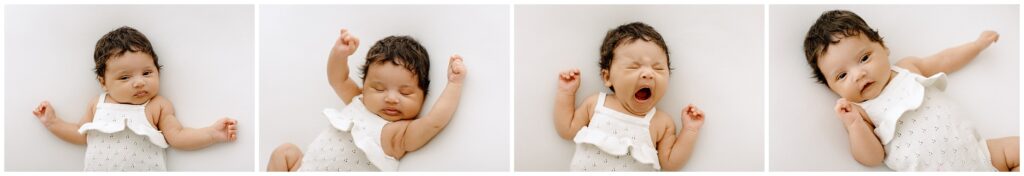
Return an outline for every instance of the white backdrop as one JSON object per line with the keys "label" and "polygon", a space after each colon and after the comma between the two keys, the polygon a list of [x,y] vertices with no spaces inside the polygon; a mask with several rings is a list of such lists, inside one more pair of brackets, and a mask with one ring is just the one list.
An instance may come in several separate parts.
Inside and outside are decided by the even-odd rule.
{"label": "white backdrop", "polygon": [[601,41],[608,30],[628,22],[640,21],[653,26],[667,41],[674,69],[670,79],[670,90],[656,107],[670,115],[680,130],[680,112],[686,104],[693,103],[708,113],[693,155],[682,171],[764,171],[764,51],[764,26],[763,5],[737,5],[715,6],[704,5],[612,6],[597,5],[559,6],[517,5],[516,9],[515,103],[516,154],[515,171],[566,171],[576,147],[572,141],[559,138],[553,126],[553,98],[556,92],[557,74],[562,70],[575,67],[581,68],[582,80],[581,87],[577,94],[577,103],[599,91],[610,92],[600,81],[598,64]]}
{"label": "white backdrop", "polygon": [[32,5],[7,5],[5,15],[5,90],[5,167],[7,171],[79,171],[83,169],[85,145],[76,145],[62,141],[44,128],[30,112],[42,101],[47,99],[53,104],[57,114],[66,121],[78,122],[85,112],[88,102],[102,92],[92,70],[94,66],[92,56],[96,41],[107,32],[121,26],[131,26],[141,31],[150,39],[164,67],[161,72],[161,94],[174,102],[180,122],[187,127],[205,127],[224,116],[236,118],[239,123],[239,139],[232,143],[224,143],[194,151],[167,149],[168,171],[253,171],[255,123],[254,80],[254,24],[253,5],[163,5],[157,6],[109,5],[105,6],[77,5],[44,6]]}
{"label": "white backdrop", "polygon": [[360,39],[361,45],[349,60],[351,78],[359,80],[359,67],[363,64],[368,49],[378,40],[390,35],[410,35],[424,45],[431,57],[430,77],[432,81],[423,113],[430,109],[447,82],[448,56],[457,53],[463,56],[468,72],[459,107],[447,127],[426,146],[405,156],[401,161],[399,171],[509,171],[510,76],[509,58],[509,7],[502,5],[470,6],[415,5],[377,6],[356,5],[342,6],[307,5],[303,6],[285,5],[260,5],[260,107],[260,133],[259,156],[260,170],[264,171],[270,155],[275,148],[284,143],[294,143],[304,150],[318,134],[329,127],[329,122],[321,113],[323,108],[342,108],[343,104],[328,85],[326,77],[327,56],[342,27],[347,28]]}
{"label": "white backdrop", "polygon": [[1017,5],[989,6],[960,5],[952,6],[873,6],[869,5],[845,6],[775,5],[770,7],[770,122],[770,166],[772,171],[830,171],[891,170],[884,166],[866,167],[856,162],[850,154],[847,133],[832,110],[835,100],[840,98],[813,79],[802,51],[803,36],[822,12],[835,9],[846,9],[855,12],[867,21],[870,26],[878,30],[891,51],[890,62],[895,63],[901,58],[909,56],[928,56],[946,48],[975,40],[983,30],[994,30],[1000,33],[999,41],[984,51],[972,62],[962,69],[949,75],[949,85],[946,92],[961,105],[961,109],[972,116],[963,117],[973,122],[982,137],[987,138],[1019,135],[1019,10]]}

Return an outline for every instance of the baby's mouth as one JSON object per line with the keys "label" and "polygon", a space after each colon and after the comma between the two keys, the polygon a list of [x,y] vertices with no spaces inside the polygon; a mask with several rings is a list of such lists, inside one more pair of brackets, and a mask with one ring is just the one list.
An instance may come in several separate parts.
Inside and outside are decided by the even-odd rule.
{"label": "baby's mouth", "polygon": [[643,102],[651,98],[652,94],[652,92],[650,88],[645,87],[640,89],[634,94],[634,98],[639,102]]}
{"label": "baby's mouth", "polygon": [[872,84],[873,86],[874,81],[870,81],[864,85],[861,90],[861,94],[863,95],[868,89]]}
{"label": "baby's mouth", "polygon": [[148,93],[147,91],[139,91],[137,92],[132,96],[137,97],[143,97],[149,94]]}
{"label": "baby's mouth", "polygon": [[397,116],[401,114],[402,113],[398,110],[394,108],[386,108],[381,110],[382,112],[383,113],[389,116]]}

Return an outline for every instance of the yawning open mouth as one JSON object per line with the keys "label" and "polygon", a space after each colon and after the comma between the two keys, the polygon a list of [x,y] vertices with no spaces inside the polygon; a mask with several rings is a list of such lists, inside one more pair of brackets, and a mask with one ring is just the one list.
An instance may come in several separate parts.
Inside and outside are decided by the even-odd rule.
{"label": "yawning open mouth", "polygon": [[650,98],[652,93],[650,88],[641,88],[634,94],[634,98],[638,100],[642,101],[646,100]]}

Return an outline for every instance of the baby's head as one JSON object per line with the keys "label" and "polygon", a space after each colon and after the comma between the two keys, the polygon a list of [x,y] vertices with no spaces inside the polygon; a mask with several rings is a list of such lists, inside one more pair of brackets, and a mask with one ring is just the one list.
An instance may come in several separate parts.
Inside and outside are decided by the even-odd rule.
{"label": "baby's head", "polygon": [[605,86],[611,89],[618,100],[622,101],[625,109],[635,115],[642,115],[651,110],[664,94],[668,87],[668,80],[671,69],[668,49],[662,36],[652,27],[640,22],[635,22],[619,26],[609,31],[604,38],[600,51],[600,61],[601,75]]}
{"label": "baby's head", "polygon": [[429,85],[429,75],[430,61],[426,49],[410,36],[390,36],[376,42],[368,51],[365,64],[361,67],[363,83],[362,93],[363,97],[363,102],[367,109],[389,121],[415,119],[421,110]]}
{"label": "baby's head", "polygon": [[124,26],[109,32],[96,42],[94,54],[94,60],[95,66],[94,71],[101,86],[114,102],[129,104],[142,104],[156,96],[159,91],[159,71],[161,67],[156,54],[147,38],[141,33],[133,28]]}
{"label": "baby's head", "polygon": [[889,52],[878,32],[870,27],[864,20],[854,13],[846,10],[834,10],[823,13],[809,30],[804,41],[804,50],[807,62],[812,69],[814,76],[818,82],[825,85],[841,97],[853,102],[861,102],[878,96],[889,80],[891,75],[889,59],[888,58]]}

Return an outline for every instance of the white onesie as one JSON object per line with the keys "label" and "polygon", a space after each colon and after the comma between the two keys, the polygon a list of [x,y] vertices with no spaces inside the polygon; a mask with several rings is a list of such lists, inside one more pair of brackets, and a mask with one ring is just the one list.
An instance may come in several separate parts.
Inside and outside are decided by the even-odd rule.
{"label": "white onesie", "polygon": [[603,106],[606,94],[601,92],[589,124],[578,131],[574,139],[577,147],[571,163],[571,170],[576,171],[657,171],[661,169],[656,150],[653,143],[649,128],[650,122],[657,110],[653,108],[642,117],[622,113]]}
{"label": "white onesie", "polygon": [[310,144],[303,158],[299,171],[397,171],[399,163],[395,158],[385,154],[381,144],[381,132],[384,126],[390,122],[380,117],[366,109],[362,102],[362,95],[353,98],[350,104],[340,111],[328,108],[323,111],[333,127],[324,131]]}
{"label": "white onesie", "polygon": [[892,70],[897,71],[896,75],[876,98],[860,103],[875,126],[874,132],[882,142],[886,154],[884,162],[889,168],[899,171],[997,171],[991,163],[986,141],[979,136],[973,126],[967,121],[962,119],[955,103],[943,92],[946,86],[946,77],[945,73],[939,73],[927,78],[902,68],[893,66]]}
{"label": "white onesie", "polygon": [[105,103],[106,93],[102,93],[95,108],[95,112],[92,122],[83,124],[77,132],[87,135],[87,147],[85,155],[85,171],[166,171],[165,150],[168,146],[163,135],[151,125],[147,117],[145,111],[146,104],[140,105]]}

